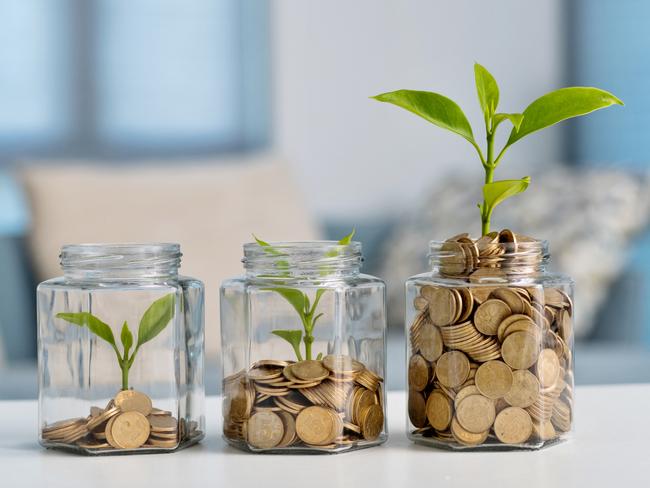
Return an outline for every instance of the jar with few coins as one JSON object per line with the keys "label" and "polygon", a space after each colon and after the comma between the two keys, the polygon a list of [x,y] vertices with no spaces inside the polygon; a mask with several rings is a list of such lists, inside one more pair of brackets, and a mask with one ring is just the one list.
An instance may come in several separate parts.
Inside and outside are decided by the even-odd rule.
{"label": "jar with few coins", "polygon": [[40,283],[37,290],[39,411],[39,441],[42,446],[91,455],[170,452],[194,444],[203,438],[205,430],[204,405],[204,285],[199,280],[178,275],[182,253],[178,244],[84,244],[63,246],[60,255],[63,276]]}
{"label": "jar with few coins", "polygon": [[573,281],[567,276],[547,270],[550,258],[547,243],[503,229],[474,240],[467,233],[430,243],[431,271],[409,278],[406,283],[407,381],[408,385],[407,428],[409,438],[416,443],[455,450],[492,450],[537,449],[557,443],[570,435],[573,423],[574,364],[573,359]]}
{"label": "jar with few coins", "polygon": [[249,452],[296,453],[338,453],[379,445],[386,440],[384,383],[386,316],[384,283],[377,278],[359,273],[362,260],[361,243],[325,241],[266,243],[260,241],[243,245],[245,275],[228,280],[222,284],[220,297],[223,380],[223,437],[230,445]]}

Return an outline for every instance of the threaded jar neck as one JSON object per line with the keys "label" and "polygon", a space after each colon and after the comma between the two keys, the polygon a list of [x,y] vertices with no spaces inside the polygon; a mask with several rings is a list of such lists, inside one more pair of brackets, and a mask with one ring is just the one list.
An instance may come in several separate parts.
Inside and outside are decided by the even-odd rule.
{"label": "threaded jar neck", "polygon": [[182,255],[179,244],[173,243],[123,243],[117,244],[94,243],[90,244],[79,244],[65,245],[61,248],[60,263],[65,277],[73,280],[92,281],[119,281],[123,280],[146,281],[170,279],[177,278]]}
{"label": "threaded jar neck", "polygon": [[242,261],[248,277],[277,281],[305,280],[310,281],[324,281],[340,279],[358,274],[363,260],[360,242],[352,242],[347,245],[342,245],[335,241],[306,241],[304,242],[280,242],[272,243],[268,246],[262,246],[257,243],[248,243],[243,246],[244,254]]}
{"label": "threaded jar neck", "polygon": [[477,282],[492,281],[497,281],[507,278],[524,277],[544,272],[550,260],[548,241],[528,238],[524,241],[506,242],[500,242],[495,238],[485,236],[479,239],[463,238],[453,238],[446,241],[431,241],[428,257],[432,270],[444,276],[464,278]]}

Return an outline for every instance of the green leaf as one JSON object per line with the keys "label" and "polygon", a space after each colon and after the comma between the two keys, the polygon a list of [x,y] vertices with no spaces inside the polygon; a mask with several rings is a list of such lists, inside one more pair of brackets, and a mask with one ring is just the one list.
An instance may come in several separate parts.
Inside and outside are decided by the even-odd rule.
{"label": "green leaf", "polygon": [[499,89],[496,81],[486,68],[476,62],[474,65],[475,81],[479,102],[486,118],[490,119],[496,111],[499,101]]}
{"label": "green leaf", "polygon": [[319,319],[325,314],[323,313],[321,313],[317,315],[313,318],[312,325],[312,329],[316,324]]}
{"label": "green leaf", "polygon": [[153,302],[145,312],[142,317],[139,325],[138,336],[138,348],[145,343],[153,339],[164,329],[174,316],[175,312],[175,294],[171,293]]}
{"label": "green leaf", "polygon": [[298,360],[302,360],[300,352],[300,343],[302,339],[302,330],[273,330],[271,333],[285,340],[290,343],[295,353]]}
{"label": "green leaf", "polygon": [[351,232],[347,235],[339,240],[338,243],[340,245],[349,245],[351,242],[357,230],[353,228]]}
{"label": "green leaf", "polygon": [[567,87],[546,94],[531,103],[523,112],[524,119],[518,131],[513,129],[510,135],[507,146],[534,132],[545,128],[567,119],[584,115],[615,104],[623,105],[622,101],[609,92],[594,87]]}
{"label": "green leaf", "polygon": [[305,316],[305,300],[306,296],[300,291],[292,288],[282,287],[270,287],[268,288],[262,288],[262,290],[267,291],[271,291],[279,294],[288,301],[300,316],[303,320]]}
{"label": "green leaf", "polygon": [[58,313],[56,317],[71,323],[82,327],[86,327],[94,334],[101,338],[115,347],[115,339],[112,330],[109,325],[108,325],[93,315],[87,312],[81,312],[79,313]]}
{"label": "green leaf", "polygon": [[323,294],[327,292],[329,290],[326,288],[318,288],[316,292],[313,306],[311,310],[310,309],[310,314],[313,314],[316,310],[319,303]]}
{"label": "green leaf", "polygon": [[125,360],[128,356],[128,354],[133,344],[133,336],[130,330],[129,330],[127,322],[125,321],[122,328],[121,333],[121,341],[123,346],[124,356]]}
{"label": "green leaf", "polygon": [[493,118],[493,132],[500,123],[506,120],[510,120],[513,126],[515,131],[518,131],[522,123],[524,118],[523,114],[515,113],[496,113]]}
{"label": "green leaf", "polygon": [[321,360],[323,356],[323,353],[322,352],[318,354],[316,359],[319,360]]}
{"label": "green leaf", "polygon": [[399,90],[397,91],[381,94],[371,98],[376,100],[393,104],[409,111],[442,128],[449,130],[463,137],[476,147],[476,143],[474,139],[471,127],[466,117],[460,107],[452,100],[442,95],[432,92],[408,90]]}
{"label": "green leaf", "polygon": [[504,180],[488,183],[483,186],[483,190],[484,200],[487,208],[480,207],[482,212],[486,212],[490,215],[495,207],[506,199],[526,190],[530,181],[530,177],[525,177],[519,180]]}

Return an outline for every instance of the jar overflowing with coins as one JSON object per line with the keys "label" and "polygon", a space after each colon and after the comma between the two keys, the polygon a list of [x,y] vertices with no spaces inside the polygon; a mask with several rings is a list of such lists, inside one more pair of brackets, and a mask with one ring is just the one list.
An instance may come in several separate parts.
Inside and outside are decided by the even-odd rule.
{"label": "jar overflowing with coins", "polygon": [[90,455],[129,453],[170,452],[197,442],[204,437],[204,286],[199,280],[177,275],[181,257],[179,244],[84,244],[63,246],[60,257],[64,276],[43,282],[38,287],[37,296],[39,383],[39,442],[46,448],[57,448]]}
{"label": "jar overflowing with coins", "polygon": [[221,322],[223,370],[223,436],[230,445],[252,452],[297,453],[306,452],[338,453],[381,444],[386,440],[384,387],[386,314],[384,283],[375,277],[360,274],[361,246],[358,242],[341,243],[333,241],[270,243],[259,242],[244,245],[245,276],[226,281],[221,288]]}
{"label": "jar overflowing with coins", "polygon": [[571,431],[573,418],[573,282],[568,276],[548,272],[548,243],[504,230],[490,233],[478,239],[462,234],[441,242],[431,242],[430,259],[433,271],[409,278],[406,285],[407,311],[406,329],[408,341],[408,435],[413,442],[449,449],[537,449],[567,438]]}

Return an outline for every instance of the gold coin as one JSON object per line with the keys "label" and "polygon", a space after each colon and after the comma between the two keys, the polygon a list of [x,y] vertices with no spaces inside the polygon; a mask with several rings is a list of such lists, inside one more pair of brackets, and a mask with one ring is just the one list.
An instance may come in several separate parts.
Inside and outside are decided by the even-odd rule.
{"label": "gold coin", "polygon": [[151,432],[149,439],[154,439],[169,440],[177,440],[178,438],[178,432],[167,433],[159,432]]}
{"label": "gold coin", "polygon": [[511,324],[518,321],[526,321],[530,323],[534,326],[535,325],[531,318],[524,314],[515,314],[505,318],[499,325],[497,332],[497,337],[501,343],[505,338],[505,333]]}
{"label": "gold coin", "polygon": [[462,245],[454,241],[448,240],[440,246],[440,253],[442,257],[440,259],[440,269],[443,274],[454,275],[461,275],[466,271],[467,265],[467,257]]}
{"label": "gold coin", "polygon": [[291,372],[298,378],[304,381],[316,381],[324,379],[329,376],[329,370],[324,367],[321,361],[317,360],[304,360],[291,365]]}
{"label": "gold coin", "polygon": [[409,388],[410,387],[418,391],[424,390],[430,382],[430,368],[428,362],[423,357],[418,354],[412,356],[409,362],[408,377]]}
{"label": "gold coin", "polygon": [[277,446],[283,438],[284,434],[284,426],[282,420],[279,415],[271,411],[266,410],[264,411],[258,411],[251,416],[248,420],[247,427],[248,443],[255,448],[264,449],[269,449]]}
{"label": "gold coin", "polygon": [[440,390],[433,390],[429,396],[426,403],[426,415],[429,422],[433,428],[439,431],[446,430],[451,421],[452,415],[452,404],[450,399]]}
{"label": "gold coin", "polygon": [[422,325],[418,337],[418,342],[421,355],[427,360],[432,362],[437,360],[443,352],[443,339],[439,328],[428,322]]}
{"label": "gold coin", "polygon": [[419,311],[423,311],[427,310],[428,306],[428,302],[425,298],[421,296],[416,296],[413,303],[415,309]]}
{"label": "gold coin", "polygon": [[470,395],[481,394],[479,390],[474,383],[463,387],[460,389],[454,398],[454,408],[458,408],[459,403],[465,398]]}
{"label": "gold coin", "polygon": [[86,423],[84,418],[72,418],[74,419],[69,419],[55,422],[46,426],[42,428],[42,434],[48,434],[53,432],[77,427]]}
{"label": "gold coin", "polygon": [[536,366],[536,370],[539,381],[542,387],[547,388],[553,386],[557,381],[560,375],[560,365],[558,357],[554,350],[550,349],[543,349],[539,354]]}
{"label": "gold coin", "polygon": [[523,443],[529,439],[533,430],[533,423],[529,414],[524,409],[517,407],[508,407],[501,411],[497,416],[494,422],[494,430],[495,434],[500,441],[506,444],[518,444]]}
{"label": "gold coin", "polygon": [[533,422],[533,432],[536,437],[541,440],[545,441],[553,439],[557,437],[557,433],[551,421],[546,421],[540,422]]}
{"label": "gold coin", "polygon": [[496,335],[499,325],[504,319],[512,314],[512,312],[510,308],[504,301],[496,299],[490,299],[485,301],[478,307],[474,313],[474,324],[477,329],[484,334],[489,335]]}
{"label": "gold coin", "polygon": [[468,431],[462,427],[454,416],[451,423],[451,431],[455,439],[462,444],[470,446],[483,444],[487,438],[489,433],[489,429],[481,433],[473,433]]}
{"label": "gold coin", "polygon": [[450,351],[445,353],[441,356],[436,364],[436,376],[441,384],[449,388],[455,388],[463,384],[466,380],[469,374],[470,366],[469,360],[465,354],[459,351]]}
{"label": "gold coin", "polygon": [[257,361],[252,365],[251,369],[259,368],[264,367],[269,367],[283,368],[291,364],[289,361],[272,359],[266,359]]}
{"label": "gold coin", "polygon": [[178,425],[177,420],[173,417],[169,416],[155,415],[150,415],[148,418],[152,432],[176,432],[178,429]]}
{"label": "gold coin", "polygon": [[110,431],[115,444],[124,449],[135,449],[143,445],[149,437],[150,433],[150,427],[149,422],[143,414],[135,410],[131,410],[116,416],[112,424]]}
{"label": "gold coin", "polygon": [[114,423],[116,416],[113,416],[107,423],[106,425],[105,432],[107,442],[114,448],[119,449],[120,447],[116,442],[113,437],[112,434],[112,427]]}
{"label": "gold coin", "polygon": [[384,415],[383,410],[379,404],[375,404],[365,407],[361,414],[362,419],[361,428],[363,437],[367,440],[375,440],[379,435],[383,429],[384,423]]}
{"label": "gold coin", "polygon": [[424,396],[420,392],[413,390],[409,390],[408,403],[408,412],[410,421],[415,427],[420,428],[424,427],[427,423],[427,419],[426,404]]}
{"label": "gold coin", "polygon": [[482,395],[494,400],[504,396],[510,391],[513,383],[513,376],[512,369],[502,361],[494,360],[483,363],[476,372],[475,381],[476,386]]}
{"label": "gold coin", "polygon": [[294,443],[297,437],[295,425],[295,417],[286,411],[282,411],[278,413],[282,421],[284,429],[283,437],[282,438],[276,447],[280,448],[287,447]]}
{"label": "gold coin", "polygon": [[508,288],[498,288],[491,293],[492,298],[500,299],[508,305],[513,314],[523,314],[525,309],[524,300],[515,290]]}
{"label": "gold coin", "polygon": [[466,320],[471,316],[473,309],[474,301],[472,292],[470,288],[464,287],[454,289],[461,295],[462,311],[460,317],[455,321],[462,322]]}
{"label": "gold coin", "polygon": [[151,413],[152,407],[151,399],[143,393],[133,390],[122,390],[115,396],[114,401],[115,405],[123,412],[136,411],[146,417]]}
{"label": "gold coin", "polygon": [[[307,444],[314,445],[326,445],[339,435],[342,430],[343,425],[341,419],[330,409],[318,406],[312,406],[302,410],[296,419],[296,431],[299,438]],[[340,423],[340,429],[337,427]]]}
{"label": "gold coin", "polygon": [[117,415],[121,412],[120,408],[116,406],[113,406],[108,408],[102,413],[96,417],[91,418],[88,422],[86,426],[89,431],[93,431],[112,418]]}
{"label": "gold coin", "polygon": [[505,363],[514,369],[528,369],[536,362],[539,351],[539,345],[536,337],[528,332],[521,331],[510,334],[503,342],[501,349],[501,354]]}
{"label": "gold coin", "polygon": [[458,302],[453,290],[448,288],[434,288],[430,295],[428,312],[431,320],[434,325],[439,326],[451,325],[457,316],[458,312]]}
{"label": "gold coin", "polygon": [[509,405],[522,408],[530,407],[539,397],[540,383],[536,376],[527,370],[517,370],[513,372],[513,382],[512,387],[508,393],[503,397]]}
{"label": "gold coin", "polygon": [[493,423],[496,415],[494,403],[493,401],[481,395],[469,395],[460,402],[456,411],[456,416],[462,427],[472,433],[479,434],[489,430]]}
{"label": "gold coin", "polygon": [[346,355],[327,355],[322,360],[322,365],[326,368],[334,373],[341,375],[350,374],[355,374],[365,369],[365,366],[360,362]]}
{"label": "gold coin", "polygon": [[148,447],[171,448],[175,448],[178,444],[178,440],[162,440],[153,438],[149,438],[146,443],[142,447]]}

